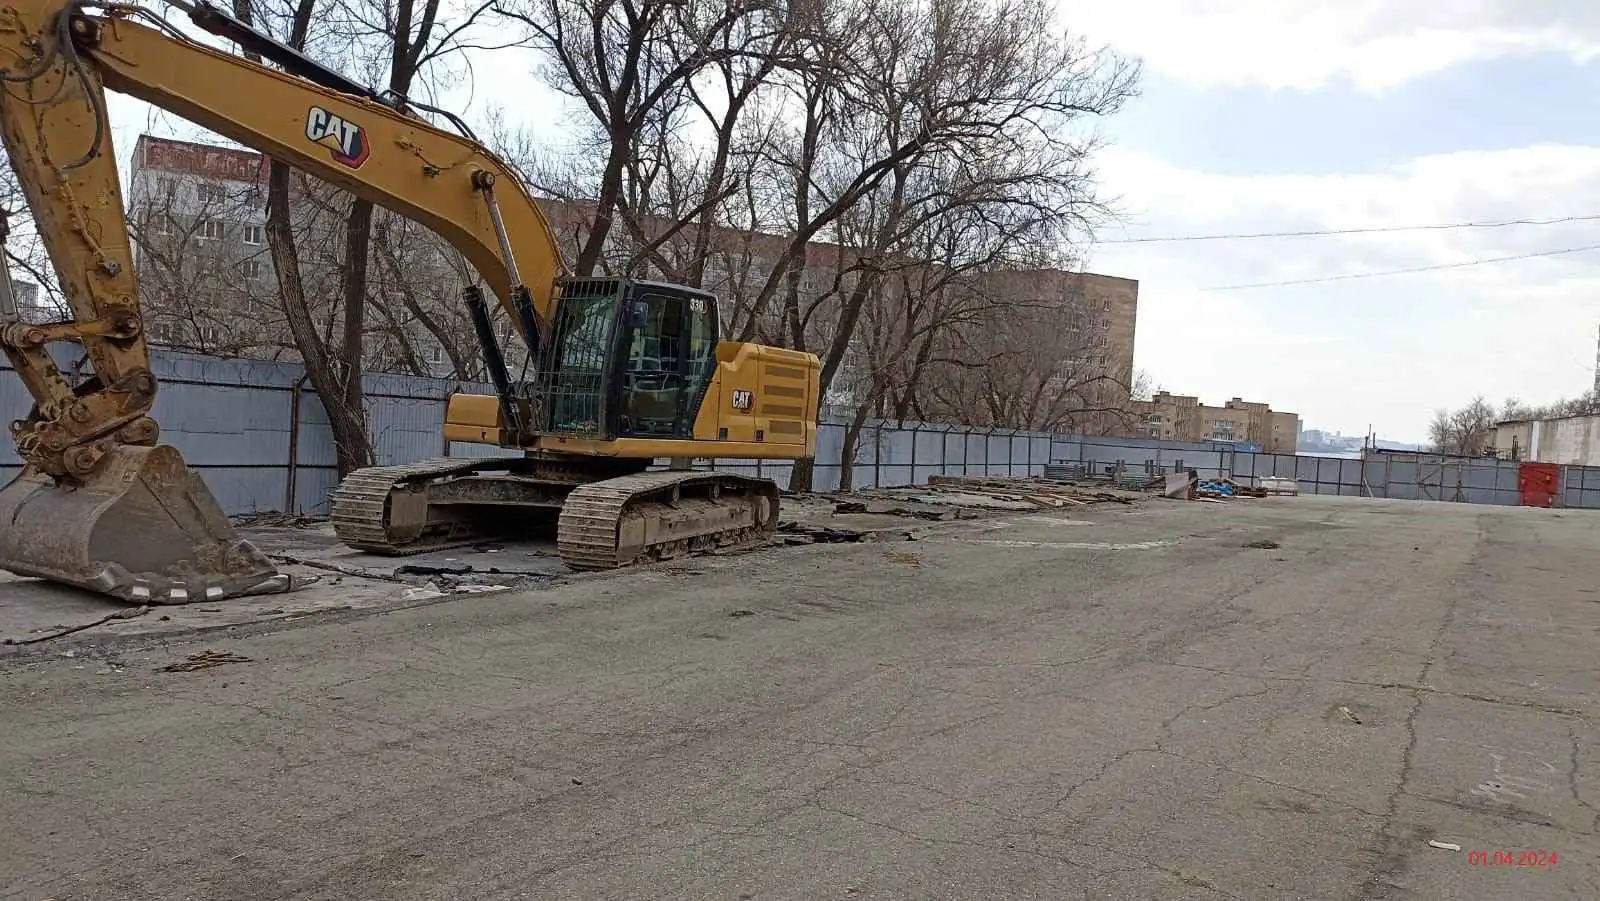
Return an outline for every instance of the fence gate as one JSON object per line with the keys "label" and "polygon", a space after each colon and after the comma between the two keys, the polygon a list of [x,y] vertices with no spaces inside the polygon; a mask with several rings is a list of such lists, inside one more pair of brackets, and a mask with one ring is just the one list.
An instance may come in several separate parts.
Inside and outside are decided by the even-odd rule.
{"label": "fence gate", "polygon": [[1553,507],[1559,484],[1559,468],[1556,464],[1538,463],[1522,463],[1519,468],[1519,486],[1521,505],[1547,508]]}

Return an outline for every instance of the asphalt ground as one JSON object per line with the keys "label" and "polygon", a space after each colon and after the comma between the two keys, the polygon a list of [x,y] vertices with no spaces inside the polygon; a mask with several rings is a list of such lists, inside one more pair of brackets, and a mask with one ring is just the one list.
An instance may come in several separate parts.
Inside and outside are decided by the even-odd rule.
{"label": "asphalt ground", "polygon": [[[1592,899],[1600,896],[1600,518],[1581,512],[1302,496],[1217,504],[1155,501],[935,524],[914,541],[821,545],[688,561],[522,589],[173,636],[134,635],[13,648],[0,661],[0,899],[1140,899]],[[210,650],[236,661],[181,673],[161,669]]]}

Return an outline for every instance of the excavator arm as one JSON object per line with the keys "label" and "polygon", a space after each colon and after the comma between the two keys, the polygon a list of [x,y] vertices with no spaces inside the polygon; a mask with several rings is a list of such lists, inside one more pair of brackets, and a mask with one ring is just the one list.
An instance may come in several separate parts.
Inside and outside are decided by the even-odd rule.
{"label": "excavator arm", "polygon": [[[266,558],[236,535],[209,491],[171,446],[158,446],[158,428],[149,415],[157,390],[144,337],[132,255],[104,93],[108,89],[147,101],[423,224],[459,249],[493,292],[536,354],[562,263],[552,232],[512,169],[470,137],[446,131],[377,98],[208,6],[177,3],[197,23],[277,62],[285,72],[190,41],[143,8],[112,3],[12,0],[0,15],[0,133],[65,295],[72,321],[44,326],[21,321],[7,281],[0,285],[0,346],[35,400],[31,414],[11,427],[25,472],[0,492],[0,568],[56,579],[133,600],[186,602],[284,585]],[[93,376],[74,386],[62,375],[47,349],[61,340],[82,343]]]}

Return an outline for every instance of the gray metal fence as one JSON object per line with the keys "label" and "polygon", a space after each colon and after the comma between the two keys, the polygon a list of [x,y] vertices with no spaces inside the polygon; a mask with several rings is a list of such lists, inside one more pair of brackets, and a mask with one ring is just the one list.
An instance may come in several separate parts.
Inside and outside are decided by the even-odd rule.
{"label": "gray metal fence", "polygon": [[[1039,476],[1047,464],[1074,464],[1091,473],[1156,474],[1194,468],[1203,477],[1231,477],[1248,483],[1263,475],[1295,478],[1305,493],[1402,498],[1510,505],[1519,503],[1517,463],[1509,461],[1443,458],[1417,454],[1376,454],[1363,459],[1239,452],[1225,444],[1094,437],[904,421],[868,421],[860,432],[851,467],[851,487],[892,487],[925,483],[932,475]],[[337,475],[335,448],[326,413],[305,380],[301,365],[156,353],[152,364],[162,384],[154,413],[164,435],[204,477],[229,513],[290,509],[300,512],[324,512]],[[441,435],[447,397],[458,390],[489,392],[488,386],[390,375],[367,375],[368,413],[379,463],[401,463],[434,456],[494,456],[506,451],[478,445],[446,445]],[[848,426],[843,418],[827,415],[820,426],[812,487],[821,491],[838,489],[845,468],[841,462]],[[1600,468],[1563,466],[1559,505],[1600,509]],[[0,360],[0,421],[25,416],[31,402],[20,382]],[[716,460],[716,468],[762,475],[788,487],[793,463]],[[19,462],[8,442],[0,442],[0,480],[15,474]],[[58,361],[67,369],[79,360],[72,347],[58,348]]]}
{"label": "gray metal fence", "polygon": [[[153,415],[162,428],[162,440],[175,446],[202,476],[229,513],[275,510],[326,511],[329,493],[337,483],[336,449],[326,411],[304,379],[304,368],[295,363],[224,359],[184,354],[154,353],[151,366],[160,384]],[[447,454],[441,429],[447,396],[455,390],[488,390],[485,386],[430,379],[368,374],[366,380],[369,422],[379,463],[398,463]],[[7,363],[0,359],[0,421],[6,422],[26,416],[32,400]],[[13,476],[21,466],[10,442],[0,442],[0,482]],[[75,348],[58,346],[57,362],[69,371],[82,355]],[[447,452],[459,456],[479,456],[501,452],[496,448],[457,446]]]}

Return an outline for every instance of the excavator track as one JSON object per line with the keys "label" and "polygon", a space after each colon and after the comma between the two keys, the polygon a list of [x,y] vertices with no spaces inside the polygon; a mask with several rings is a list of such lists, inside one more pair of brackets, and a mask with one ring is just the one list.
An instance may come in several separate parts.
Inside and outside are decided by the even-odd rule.
{"label": "excavator track", "polygon": [[576,570],[601,570],[672,559],[712,550],[723,550],[756,545],[776,531],[780,492],[772,481],[714,472],[672,471],[638,473],[586,484],[569,493],[559,518],[558,547],[563,563]]}
{"label": "excavator track", "polygon": [[391,556],[403,556],[460,546],[499,536],[474,526],[471,521],[454,521],[432,530],[422,528],[423,523],[393,522],[393,506],[397,494],[410,486],[435,482],[446,478],[472,475],[484,469],[503,468],[521,458],[473,460],[454,458],[433,458],[406,465],[371,467],[355,471],[344,479],[332,494],[331,519],[339,540],[354,549]]}

